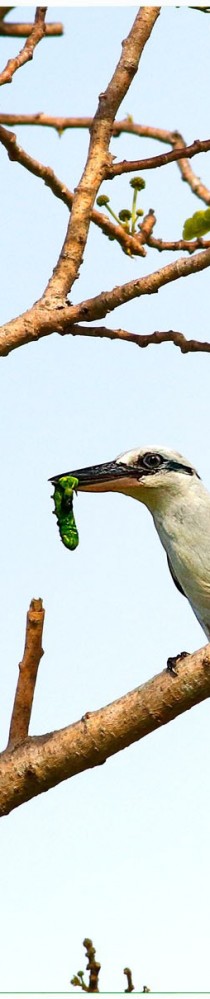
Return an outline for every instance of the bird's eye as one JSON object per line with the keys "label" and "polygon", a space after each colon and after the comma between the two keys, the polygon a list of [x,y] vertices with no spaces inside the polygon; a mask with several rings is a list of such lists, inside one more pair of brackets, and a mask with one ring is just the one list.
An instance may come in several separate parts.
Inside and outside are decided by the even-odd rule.
{"label": "bird's eye", "polygon": [[154,469],[158,468],[163,462],[162,456],[157,453],[145,453],[142,459],[142,463],[143,467]]}

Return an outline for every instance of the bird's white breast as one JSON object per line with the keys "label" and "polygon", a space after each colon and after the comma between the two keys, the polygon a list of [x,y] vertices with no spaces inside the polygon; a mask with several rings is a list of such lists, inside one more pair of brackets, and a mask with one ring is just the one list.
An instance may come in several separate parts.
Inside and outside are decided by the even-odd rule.
{"label": "bird's white breast", "polygon": [[182,490],[167,496],[167,490],[158,505],[156,509],[152,511],[154,522],[163,546],[169,557],[175,576],[180,584],[207,636],[210,640],[210,495],[200,480],[184,481]]}

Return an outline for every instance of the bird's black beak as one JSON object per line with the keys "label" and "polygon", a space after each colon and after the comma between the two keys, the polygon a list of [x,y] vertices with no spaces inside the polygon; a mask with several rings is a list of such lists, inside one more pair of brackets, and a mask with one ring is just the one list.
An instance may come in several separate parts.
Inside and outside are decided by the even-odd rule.
{"label": "bird's black beak", "polygon": [[68,475],[78,479],[78,490],[83,490],[95,492],[113,490],[120,488],[120,480],[128,478],[128,469],[127,465],[120,462],[113,461],[102,464],[79,469],[53,476],[50,480],[55,487],[59,480],[64,475]]}

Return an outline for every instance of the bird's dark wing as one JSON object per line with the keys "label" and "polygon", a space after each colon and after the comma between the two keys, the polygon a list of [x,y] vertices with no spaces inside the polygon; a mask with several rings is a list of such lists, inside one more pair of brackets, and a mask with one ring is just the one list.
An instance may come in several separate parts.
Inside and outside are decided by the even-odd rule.
{"label": "bird's dark wing", "polygon": [[177,579],[175,575],[170,561],[168,555],[167,556],[167,560],[169,569],[173,580],[177,588],[182,595],[186,596],[186,595],[183,590],[182,587]]}

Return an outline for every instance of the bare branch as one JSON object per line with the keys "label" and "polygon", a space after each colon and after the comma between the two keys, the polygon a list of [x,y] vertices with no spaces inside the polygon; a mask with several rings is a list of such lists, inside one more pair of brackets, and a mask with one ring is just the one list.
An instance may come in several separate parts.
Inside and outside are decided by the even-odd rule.
{"label": "bare branch", "polygon": [[72,306],[69,312],[69,320],[74,322],[83,321],[90,322],[104,317],[109,312],[113,311],[115,308],[143,295],[152,294],[156,294],[160,288],[167,284],[200,271],[210,266],[210,249],[207,249],[189,259],[181,258],[146,276],[129,282],[121,286],[117,286],[110,291],[103,292],[99,295],[82,303],[78,306]]}
{"label": "bare branch", "polygon": [[109,161],[108,152],[114,118],[121,102],[127,92],[138,67],[140,57],[160,12],[160,8],[150,7],[143,7],[137,15],[127,38],[123,43],[122,53],[120,59],[105,93],[100,95],[98,108],[91,129],[91,135],[88,156],[84,171],[75,193],[69,225],[63,247],[57,264],[46,290],[46,298],[56,301],[64,299],[70,290],[75,279],[82,261],[90,223],[90,217],[96,194],[105,175]]}
{"label": "bare branch", "polygon": [[42,606],[42,600],[32,599],[27,615],[25,645],[23,658],[19,665],[19,675],[12,714],[9,735],[8,748],[24,741],[28,734],[38,667],[43,654],[42,645],[42,636],[45,612]]}
{"label": "bare branch", "polygon": [[[181,159],[180,158],[177,160],[177,164],[182,176],[183,181],[187,182],[193,192],[198,197],[207,204],[210,204],[210,190],[201,182],[200,178],[195,175],[189,163],[187,158]],[[186,155],[186,145],[183,138],[180,134],[175,132],[174,137],[175,142],[174,143],[178,148],[183,147]]]}
{"label": "bare branch", "polygon": [[[0,328],[0,356],[5,356],[14,349],[20,346],[56,332],[62,335],[72,333],[72,327],[77,323],[84,322],[91,323],[106,316],[108,312],[113,311],[116,307],[143,295],[156,294],[160,288],[171,282],[200,271],[210,266],[210,249],[206,249],[189,259],[182,258],[142,278],[135,280],[86,300],[76,305],[67,304],[63,306],[59,302],[57,307],[52,308],[50,303],[43,308],[43,299],[37,302],[32,308]],[[97,335],[101,336],[101,327]]]}
{"label": "bare branch", "polygon": [[22,803],[46,791],[69,778],[105,762],[109,758],[194,706],[210,696],[210,644],[176,664],[176,677],[165,670],[146,683],[106,707],[94,712],[89,712],[78,722],[59,731],[36,737],[26,739],[21,746],[6,750],[0,756],[0,815],[5,815]]}
{"label": "bare branch", "polygon": [[[0,121],[2,124],[15,125],[25,125],[52,127],[59,133],[63,133],[67,129],[91,129],[93,122],[93,118],[88,116],[74,117],[70,116],[52,116],[48,115],[43,112],[37,112],[33,114],[9,114],[11,113],[0,114]],[[174,146],[179,142],[179,146],[184,140],[180,133],[161,128],[137,123],[133,121],[132,116],[128,115],[125,119],[114,121],[112,127],[112,134],[115,138],[123,134],[132,134],[138,137],[145,138],[149,138]]]}
{"label": "bare branch", "polygon": [[206,341],[199,341],[192,339],[188,340],[181,332],[172,330],[164,331],[155,331],[150,334],[137,334],[121,329],[117,329],[111,330],[103,326],[84,326],[74,324],[69,332],[73,335],[87,336],[100,338],[107,338],[111,340],[119,340],[132,343],[141,348],[145,348],[153,344],[157,344],[171,342],[180,349],[183,354],[194,352],[210,352],[210,342]]}
{"label": "bare branch", "polygon": [[70,210],[72,204],[74,195],[56,175],[51,167],[46,166],[29,155],[22,147],[18,145],[15,134],[2,126],[0,126],[0,141],[7,150],[10,161],[16,161],[34,175],[43,180],[46,185],[51,189],[53,194],[64,202]]}
{"label": "bare branch", "polygon": [[146,241],[147,245],[152,248],[156,249],[160,252],[165,251],[186,251],[191,254],[198,250],[202,248],[207,250],[210,246],[210,240],[205,240],[202,238],[197,238],[188,241],[183,239],[172,241],[166,241],[162,239],[159,239],[149,235]]}
{"label": "bare branch", "polygon": [[133,984],[132,977],[132,973],[130,968],[126,967],[125,966],[123,974],[124,973],[126,975],[127,979],[127,987],[124,991],[126,992],[124,993],[130,993],[135,990],[133,989],[135,988]]}
{"label": "bare branch", "polygon": [[9,60],[5,68],[0,75],[0,86],[6,83],[11,83],[13,75],[19,68],[32,59],[35,48],[44,36],[45,32],[45,19],[47,8],[45,7],[37,7],[36,11],[34,24],[31,27],[30,35],[23,48],[17,56]]}
{"label": "bare branch", "polygon": [[106,179],[113,179],[115,176],[139,170],[148,170],[167,165],[169,163],[177,161],[186,158],[191,158],[198,153],[210,151],[210,139],[204,140],[196,140],[189,146],[182,148],[177,147],[170,152],[148,158],[129,161],[125,160],[112,165],[108,170],[106,174]]}
{"label": "bare branch", "polygon": [[[17,23],[7,22],[0,20],[0,36],[10,37],[25,38],[31,35],[31,32],[33,27],[33,23]],[[63,35],[63,27],[62,23],[58,22],[50,23],[48,22],[45,27],[45,33],[46,37],[55,37]],[[14,8],[0,8],[0,17],[1,15],[1,10],[5,9],[7,13]]]}

